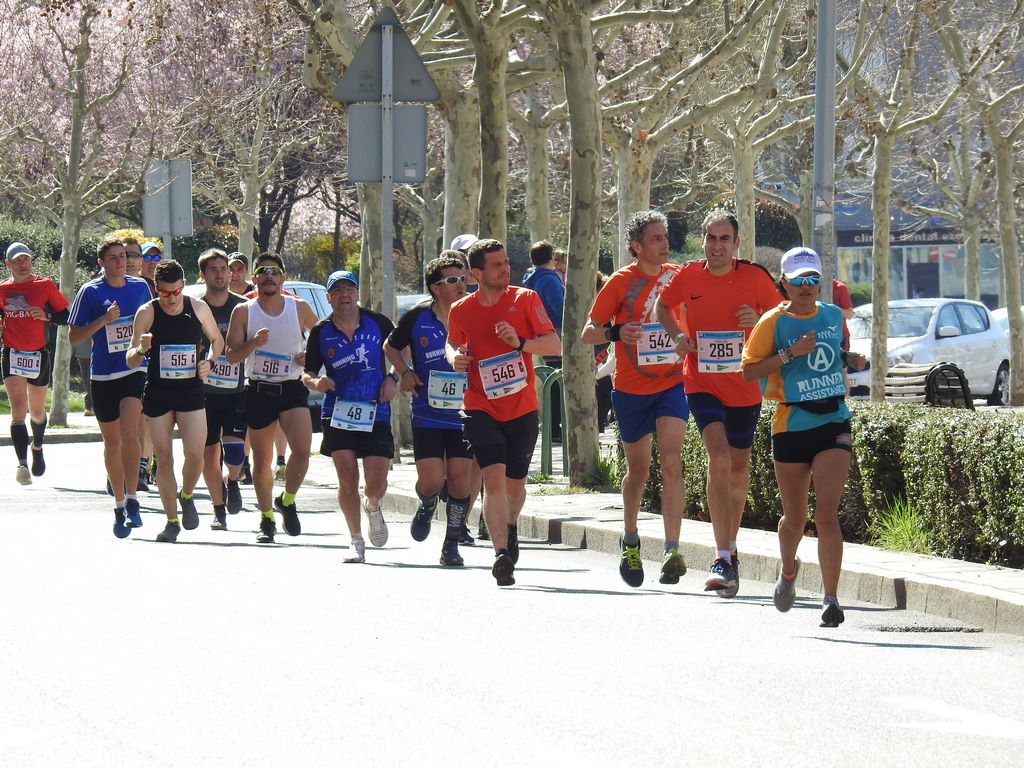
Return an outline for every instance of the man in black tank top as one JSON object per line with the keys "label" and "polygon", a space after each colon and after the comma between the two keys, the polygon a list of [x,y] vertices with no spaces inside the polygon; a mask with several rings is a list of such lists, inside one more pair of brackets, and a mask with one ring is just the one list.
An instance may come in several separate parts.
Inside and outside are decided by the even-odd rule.
{"label": "man in black tank top", "polygon": [[[207,433],[204,461],[203,475],[210,494],[215,519],[211,523],[212,530],[227,530],[227,513],[235,514],[242,510],[242,499],[238,480],[244,461],[246,428],[243,409],[244,371],[242,364],[231,364],[222,353],[214,362],[205,384]],[[203,300],[209,307],[221,334],[226,336],[231,314],[235,307],[246,302],[243,297],[229,291],[229,269],[228,258],[224,251],[211,248],[204,252],[198,259],[199,268],[207,287]],[[227,477],[222,476],[222,458]]]}
{"label": "man in black tank top", "polygon": [[[135,315],[133,338],[125,359],[129,367],[137,367],[147,360],[147,380],[143,398],[143,411],[149,418],[150,432],[157,461],[157,482],[162,504],[168,520],[165,529],[156,537],[157,541],[174,543],[182,526],[190,530],[198,527],[198,515],[192,495],[203,466],[203,453],[206,437],[203,385],[211,366],[223,350],[223,340],[208,306],[203,301],[183,296],[184,276],[181,266],[173,260],[162,260],[156,268],[157,298],[142,306]],[[177,424],[182,441],[184,460],[181,494],[179,494],[174,473],[172,445],[173,431]],[[183,518],[179,524],[177,508],[180,501]],[[202,355],[206,340],[210,343],[206,356]]]}

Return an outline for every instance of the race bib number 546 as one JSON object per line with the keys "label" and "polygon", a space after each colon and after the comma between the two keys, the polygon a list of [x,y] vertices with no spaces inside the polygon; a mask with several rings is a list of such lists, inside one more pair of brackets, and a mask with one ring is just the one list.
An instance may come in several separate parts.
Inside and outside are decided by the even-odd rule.
{"label": "race bib number 546", "polygon": [[488,399],[498,399],[518,392],[526,387],[527,379],[527,371],[521,352],[515,351],[483,360],[479,362],[479,370],[485,394]]}

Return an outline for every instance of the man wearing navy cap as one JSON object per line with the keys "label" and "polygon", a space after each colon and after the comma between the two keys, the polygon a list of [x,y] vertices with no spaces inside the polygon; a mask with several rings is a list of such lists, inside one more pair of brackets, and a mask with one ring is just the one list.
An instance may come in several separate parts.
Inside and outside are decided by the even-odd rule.
{"label": "man wearing navy cap", "polygon": [[358,306],[358,277],[349,271],[339,270],[329,276],[325,286],[333,313],[313,327],[307,339],[303,379],[306,386],[324,394],[321,416],[323,439],[320,453],[332,457],[338,477],[338,499],[352,539],[352,554],[345,562],[362,563],[365,559],[365,544],[361,532],[358,459],[362,461],[365,500],[361,507],[368,517],[370,542],[376,547],[383,547],[388,539],[388,531],[381,507],[394,446],[390,422],[390,403],[397,391],[398,375],[388,365],[384,352],[384,343],[395,327],[385,316]]}

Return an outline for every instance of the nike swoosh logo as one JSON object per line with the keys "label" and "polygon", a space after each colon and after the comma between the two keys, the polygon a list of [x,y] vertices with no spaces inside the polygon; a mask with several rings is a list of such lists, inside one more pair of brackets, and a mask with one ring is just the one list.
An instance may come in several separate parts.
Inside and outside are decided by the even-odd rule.
{"label": "nike swoosh logo", "polygon": [[689,300],[693,301],[697,300],[703,297],[703,295],[691,295]]}

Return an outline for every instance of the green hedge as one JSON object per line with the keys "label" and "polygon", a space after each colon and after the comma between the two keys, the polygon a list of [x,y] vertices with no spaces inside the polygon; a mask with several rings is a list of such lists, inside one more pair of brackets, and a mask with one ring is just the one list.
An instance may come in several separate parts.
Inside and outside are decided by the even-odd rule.
{"label": "green hedge", "polygon": [[[851,472],[838,514],[846,541],[867,543],[880,514],[893,499],[905,498],[926,522],[931,550],[937,555],[1024,568],[1024,456],[1024,415],[1013,412],[983,412],[857,401],[852,403],[854,440]],[[751,482],[743,524],[773,530],[782,512],[771,454],[770,424],[775,405],[766,401],[756,430],[750,465]],[[686,488],[685,515],[692,519],[709,520],[706,496],[707,460],[696,425],[691,421],[682,452]],[[660,510],[660,468],[656,451],[644,497],[645,509]],[[626,471],[620,450],[618,465],[620,477]]]}

